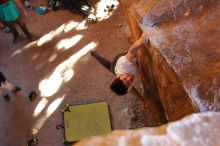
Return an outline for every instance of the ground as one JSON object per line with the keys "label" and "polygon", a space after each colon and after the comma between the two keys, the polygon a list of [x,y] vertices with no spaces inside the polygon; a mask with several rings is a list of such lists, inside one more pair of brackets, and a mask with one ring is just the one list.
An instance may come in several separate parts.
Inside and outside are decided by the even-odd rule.
{"label": "ground", "polygon": [[[6,76],[8,80],[14,84],[22,87],[22,91],[18,94],[11,94],[11,99],[8,103],[2,98],[0,98],[0,140],[2,146],[25,145],[30,138],[34,135],[39,139],[39,145],[44,146],[57,146],[62,145],[63,139],[63,131],[55,128],[57,124],[62,123],[62,116],[60,109],[66,104],[83,104],[104,101],[108,103],[113,131],[114,129],[125,129],[141,127],[142,125],[140,119],[136,118],[138,116],[136,107],[139,105],[137,98],[129,93],[125,96],[118,97],[109,89],[109,85],[114,77],[111,73],[100,65],[88,52],[90,48],[110,60],[117,54],[126,50],[131,45],[126,34],[126,29],[127,25],[124,19],[122,11],[118,7],[110,18],[93,24],[88,24],[87,28],[77,30],[78,26],[69,30],[67,26],[64,30],[64,25],[69,23],[73,25],[81,22],[85,19],[82,16],[62,10],[56,12],[50,11],[44,15],[40,15],[30,10],[28,16],[25,20],[30,31],[33,35],[32,43],[27,41],[23,33],[18,29],[20,33],[20,39],[16,45],[12,45],[12,35],[0,31],[0,69]],[[31,103],[27,97],[32,90],[36,90],[39,96]],[[86,53],[81,51],[86,49]]]}

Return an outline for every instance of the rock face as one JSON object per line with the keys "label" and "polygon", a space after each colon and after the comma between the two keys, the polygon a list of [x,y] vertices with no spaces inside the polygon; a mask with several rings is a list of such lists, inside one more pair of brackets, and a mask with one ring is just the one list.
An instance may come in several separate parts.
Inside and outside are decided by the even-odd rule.
{"label": "rock face", "polygon": [[119,131],[115,131],[110,134],[106,136],[94,137],[83,140],[74,146],[216,146],[220,145],[219,137],[220,123],[219,124],[220,117],[220,113],[210,112],[204,113],[194,114],[183,119],[179,121],[168,124],[160,127],[154,128],[144,128],[136,130]]}
{"label": "rock face", "polygon": [[[151,91],[157,91],[159,100],[162,104],[166,116],[169,122],[170,121],[176,120],[194,112],[215,111],[220,111],[220,105],[220,42],[218,41],[220,38],[220,0],[163,0],[159,1],[151,0],[141,0],[137,1],[127,0],[121,0],[125,12],[128,20],[134,41],[140,33],[140,29],[137,24],[141,23],[141,29],[150,28],[156,30],[150,39],[150,46],[142,50],[139,54],[142,64],[142,74],[145,84],[145,88],[146,94],[152,95],[151,93],[150,86],[155,85],[154,89]],[[149,96],[153,99],[157,96]]]}
{"label": "rock face", "polygon": [[131,41],[137,40],[141,33],[141,29],[154,29],[154,32],[145,48],[142,48],[138,54],[140,62],[139,66],[142,82],[144,87],[148,111],[146,118],[155,122],[159,122],[164,121],[159,118],[162,113],[159,109],[161,104],[168,121],[173,121],[181,118],[194,112],[203,112],[186,117],[180,121],[174,122],[155,128],[144,128],[136,130],[115,131],[108,135],[85,139],[75,145],[78,146],[169,146],[216,146],[220,145],[219,137],[220,123],[219,125],[220,113],[208,112],[204,111],[220,111],[220,42],[218,41],[220,38],[220,0],[162,0],[158,1],[154,0],[121,0],[122,7],[128,23],[130,27]]}

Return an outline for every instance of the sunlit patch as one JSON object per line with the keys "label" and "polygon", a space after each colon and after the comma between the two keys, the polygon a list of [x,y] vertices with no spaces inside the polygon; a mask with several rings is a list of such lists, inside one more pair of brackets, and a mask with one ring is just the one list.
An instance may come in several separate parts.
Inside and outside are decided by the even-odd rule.
{"label": "sunlit patch", "polygon": [[57,57],[57,54],[54,54],[50,56],[48,60],[50,62],[54,61]]}
{"label": "sunlit patch", "polygon": [[39,84],[39,89],[41,92],[41,96],[44,97],[49,97],[53,95],[57,92],[61,85],[63,81],[62,76],[62,74],[55,71],[55,73],[53,73],[52,77],[51,75],[49,79],[42,80]]}
{"label": "sunlit patch", "polygon": [[87,28],[88,26],[86,24],[86,20],[83,21],[76,26],[76,30],[83,30]]}
{"label": "sunlit patch", "polygon": [[[41,46],[50,41],[54,38],[62,33],[66,33],[74,29],[77,30],[83,30],[87,28],[88,27],[86,24],[87,20],[83,20],[82,22],[76,22],[72,20],[70,21],[65,23],[60,26],[56,29],[43,36],[39,39],[28,44],[21,49],[15,51],[10,57],[12,57],[19,54],[35,45],[40,46]],[[93,9],[92,16],[94,16],[99,21],[105,20],[106,19],[113,15],[115,8],[116,10],[119,4],[118,0],[101,0],[96,4],[95,9],[94,11]]]}
{"label": "sunlit patch", "polygon": [[64,81],[67,82],[68,81],[73,77],[74,73],[72,69],[67,69],[69,70],[64,71],[63,74]]}
{"label": "sunlit patch", "polygon": [[35,45],[40,46],[41,46],[46,43],[50,41],[56,36],[60,34],[62,31],[63,33],[64,27],[65,29],[65,24],[63,24],[55,30],[50,32],[50,33],[47,34],[43,36],[39,39],[35,41],[28,44],[21,49],[18,50],[13,53],[10,57],[12,57],[16,55],[21,53],[22,52]]}
{"label": "sunlit patch", "polygon": [[65,29],[65,24],[62,25],[55,30],[50,32],[50,33],[47,34],[40,38],[37,43],[38,46],[41,46],[46,43],[50,41],[56,36],[60,34],[62,31],[63,33],[64,27]]}
{"label": "sunlit patch", "polygon": [[33,116],[34,117],[38,116],[42,111],[45,107],[48,102],[49,101],[45,98],[42,98],[40,102],[38,104],[34,111]]}
{"label": "sunlit patch", "polygon": [[[41,116],[33,126],[32,129],[32,134],[35,135],[37,134],[46,121],[54,112],[59,106],[65,97],[65,95],[64,95],[60,97],[59,97],[50,104],[43,116]],[[41,111],[44,109],[43,107]]]}
{"label": "sunlit patch", "polygon": [[69,22],[65,25],[64,32],[66,33],[70,31],[76,27],[79,23],[80,22],[71,21]]}
{"label": "sunlit patch", "polygon": [[55,35],[60,35],[58,34],[62,33],[65,28],[65,25],[67,24],[63,24],[54,31]]}
{"label": "sunlit patch", "polygon": [[95,48],[97,45],[95,42],[92,42],[90,43],[83,48],[79,51],[69,58],[65,64],[67,65],[67,64],[71,65],[70,64],[73,66],[80,58],[86,54],[91,50]]}
{"label": "sunlit patch", "polygon": [[14,56],[19,54],[31,47],[35,45],[36,45],[37,41],[33,41],[35,42],[32,42],[28,44],[21,49],[16,50],[10,57],[14,57]]}
{"label": "sunlit patch", "polygon": [[38,46],[41,46],[47,42],[49,42],[51,39],[52,41],[52,39],[55,35],[54,31],[53,31],[49,33],[40,38],[37,43]]}
{"label": "sunlit patch", "polygon": [[66,39],[59,41],[57,45],[56,46],[57,49],[64,49],[62,48],[67,49],[68,49],[72,47],[78,42],[82,39],[83,36],[81,35],[77,35],[75,36],[71,37],[73,38]]}
{"label": "sunlit patch", "polygon": [[24,49],[27,49],[31,47],[32,46],[36,45],[37,43],[37,41],[34,41],[24,46]]}
{"label": "sunlit patch", "polygon": [[101,0],[97,3],[96,7],[96,11],[95,15],[98,21],[104,20],[108,18],[112,15],[114,10],[118,7],[119,3],[117,0]]}
{"label": "sunlit patch", "polygon": [[[66,33],[74,29],[75,27],[77,31],[78,30],[82,30],[87,28],[85,19],[84,21],[81,22],[81,23],[73,21],[70,21],[66,23],[61,25],[61,26],[56,29],[52,31],[47,34],[46,34],[37,40],[28,44],[21,49],[15,51],[10,57],[12,57],[16,55],[21,53],[31,47],[35,45],[40,46],[41,46],[46,43],[50,41],[54,38],[59,35],[63,32]],[[65,48],[68,48],[68,44],[67,47]],[[68,41],[73,41],[71,40],[70,40]],[[70,42],[69,44],[71,44]]]}
{"label": "sunlit patch", "polygon": [[46,116],[49,117],[58,107],[64,98],[64,96],[63,96],[59,98],[58,98],[50,104],[47,110]]}
{"label": "sunlit patch", "polygon": [[38,71],[42,69],[44,65],[44,63],[43,62],[39,63],[39,64],[35,66],[35,70]]}
{"label": "sunlit patch", "polygon": [[92,42],[87,45],[79,51],[71,56],[70,58],[58,65],[50,77],[47,79],[42,80],[39,84],[39,88],[42,97],[49,97],[55,94],[58,90],[59,89],[63,82],[67,82],[68,81],[74,76],[74,72],[73,68],[75,63],[83,56],[89,52],[90,50],[94,49],[97,45],[96,43]]}
{"label": "sunlit patch", "polygon": [[50,32],[50,33],[47,34],[40,38],[37,43],[38,46],[41,46],[46,43],[50,41],[55,37],[63,32],[68,32],[75,28],[76,27],[78,23],[73,21],[69,21],[71,22],[67,22],[66,24],[63,24],[55,30]]}
{"label": "sunlit patch", "polygon": [[36,53],[32,56],[32,60],[34,60],[38,58],[40,54],[39,53]]}

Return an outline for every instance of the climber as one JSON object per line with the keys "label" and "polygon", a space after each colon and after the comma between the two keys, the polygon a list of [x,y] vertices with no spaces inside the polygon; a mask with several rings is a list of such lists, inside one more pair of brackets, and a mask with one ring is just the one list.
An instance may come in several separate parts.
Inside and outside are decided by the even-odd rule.
{"label": "climber", "polygon": [[147,43],[149,36],[146,32],[143,32],[143,33],[139,39],[129,48],[127,52],[117,55],[112,62],[109,61],[97,54],[96,52],[92,51],[90,52],[93,57],[101,64],[111,72],[116,75],[117,78],[112,82],[110,86],[111,90],[115,92],[116,94],[120,96],[125,94],[132,89],[136,94],[139,94],[139,100],[140,98],[143,103],[143,99],[137,91],[133,86],[133,82],[136,75],[136,69],[135,60],[135,56],[138,50],[143,44]]}

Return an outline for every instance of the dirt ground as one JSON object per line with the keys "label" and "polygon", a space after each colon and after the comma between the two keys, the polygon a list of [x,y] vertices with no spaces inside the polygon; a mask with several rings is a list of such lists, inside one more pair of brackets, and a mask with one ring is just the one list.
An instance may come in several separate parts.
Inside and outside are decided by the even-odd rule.
{"label": "dirt ground", "polygon": [[[24,146],[34,133],[39,140],[39,146],[58,146],[62,145],[63,139],[63,130],[56,130],[56,125],[62,123],[62,116],[60,109],[66,104],[83,104],[104,101],[108,103],[109,107],[112,126],[112,130],[119,129],[124,129],[137,128],[143,126],[141,120],[138,116],[138,112],[137,108],[139,104],[136,97],[128,93],[127,95],[119,97],[114,94],[109,88],[110,83],[114,77],[111,73],[100,65],[88,52],[80,52],[80,50],[84,50],[88,48],[93,44],[94,48],[97,52],[110,60],[117,54],[126,50],[130,45],[127,37],[125,33],[127,25],[123,17],[123,14],[120,8],[116,9],[111,17],[98,23],[90,24],[86,28],[79,30],[75,27],[70,30],[65,32],[62,26],[69,22],[80,23],[85,19],[79,15],[73,14],[68,11],[61,10],[56,12],[51,11],[42,16],[32,11],[28,11],[30,15],[25,19],[29,29],[33,35],[33,42],[29,43],[19,28],[20,36],[18,43],[15,45],[12,44],[12,35],[0,31],[0,69],[6,76],[9,81],[22,87],[22,91],[18,94],[11,94],[11,98],[10,102],[6,102],[3,98],[0,98],[0,141],[2,146]],[[28,95],[32,90],[36,90],[39,95],[33,102],[29,102]],[[74,44],[67,44],[75,41],[75,39],[80,40]]]}

